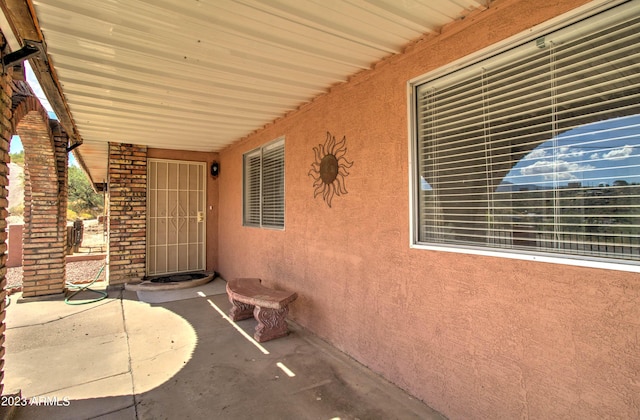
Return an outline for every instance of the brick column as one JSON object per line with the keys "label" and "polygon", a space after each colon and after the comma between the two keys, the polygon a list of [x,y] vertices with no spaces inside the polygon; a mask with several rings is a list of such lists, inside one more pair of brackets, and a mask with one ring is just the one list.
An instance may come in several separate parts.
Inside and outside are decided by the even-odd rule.
{"label": "brick column", "polygon": [[109,143],[108,193],[108,202],[106,203],[108,210],[108,259],[107,276],[109,284],[114,285],[142,279],[146,274],[146,199],[147,177],[147,147],[128,144]]}
{"label": "brick column", "polygon": [[[5,304],[6,300],[6,276],[7,270],[6,266],[7,256],[6,252],[7,228],[6,218],[8,215],[8,192],[7,188],[8,182],[9,143],[13,133],[13,129],[11,120],[12,112],[12,91],[10,83],[10,76],[6,74],[1,74],[0,77],[0,395],[2,395],[4,385],[3,381],[4,375],[5,333],[6,327],[5,322],[6,308]],[[0,41],[4,42],[4,38],[0,32]]]}
{"label": "brick column", "polygon": [[69,160],[68,153],[66,149],[69,142],[69,138],[59,122],[55,120],[49,120],[54,142],[54,153],[56,161],[58,192],[58,209],[57,218],[58,246],[63,252],[62,260],[64,261],[63,268],[63,279],[66,280],[66,262],[67,240],[67,219],[68,197],[68,168]]}
{"label": "brick column", "polygon": [[54,121],[53,127],[58,135],[56,139],[49,123],[49,119],[36,111],[30,111],[18,121],[13,122],[17,124],[16,131],[20,135],[25,151],[25,200],[23,246],[23,298],[62,293],[65,285],[66,207],[66,180],[66,169],[61,168],[66,160],[66,144],[60,129]]}

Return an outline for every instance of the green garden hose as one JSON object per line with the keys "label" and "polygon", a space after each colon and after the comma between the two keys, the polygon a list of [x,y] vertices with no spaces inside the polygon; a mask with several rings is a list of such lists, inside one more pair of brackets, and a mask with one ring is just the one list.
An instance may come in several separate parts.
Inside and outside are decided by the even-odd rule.
{"label": "green garden hose", "polygon": [[[81,285],[70,282],[66,282],[66,285],[69,290],[74,290],[74,292],[65,299],[65,303],[69,305],[80,305],[94,303],[102,300],[108,297],[108,293],[104,291],[93,290],[93,289],[88,288],[92,285],[97,281],[105,267],[105,264],[103,264],[94,279],[89,283]],[[72,303],[71,299],[82,291],[86,291],[95,293],[101,296],[91,300],[73,301]]]}

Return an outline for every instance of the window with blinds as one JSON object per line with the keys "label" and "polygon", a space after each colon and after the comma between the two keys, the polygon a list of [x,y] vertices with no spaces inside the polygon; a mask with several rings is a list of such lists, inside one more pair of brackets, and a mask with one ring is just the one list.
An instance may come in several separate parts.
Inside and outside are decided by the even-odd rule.
{"label": "window with blinds", "polygon": [[492,249],[513,252],[539,252],[584,258],[640,261],[640,13],[637,1],[592,17],[446,75],[413,86],[415,125],[415,237],[418,244]]}
{"label": "window with blinds", "polygon": [[243,197],[243,225],[270,228],[284,228],[284,137],[270,143],[258,149],[253,150],[244,155],[243,164],[244,175],[243,186],[244,190]]}

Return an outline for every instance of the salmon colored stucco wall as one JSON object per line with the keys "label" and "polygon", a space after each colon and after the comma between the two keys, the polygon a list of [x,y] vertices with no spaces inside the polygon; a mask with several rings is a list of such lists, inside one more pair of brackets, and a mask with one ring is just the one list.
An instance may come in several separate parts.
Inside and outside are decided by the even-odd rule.
{"label": "salmon colored stucco wall", "polygon": [[209,169],[214,161],[219,161],[219,157],[217,153],[208,153],[188,151],[149,148],[147,154],[147,158],[202,162],[206,162],[206,177],[207,181],[206,196],[207,201],[206,206],[207,211],[206,216],[206,263],[207,271],[218,271],[218,265],[218,182],[210,174]]}
{"label": "salmon colored stucco wall", "polygon": [[[426,37],[401,55],[388,59],[220,153],[222,169],[219,181],[219,270],[226,279],[245,276],[262,278],[267,285],[297,291],[300,298],[291,305],[291,318],[449,417],[459,419],[570,418],[640,418],[640,274],[546,263],[412,249],[409,245],[409,215],[407,81],[586,3],[580,0],[492,1],[492,7],[446,28],[440,36]],[[285,135],[286,226],[283,231],[242,227],[242,153]],[[347,159],[354,162],[346,181],[347,194],[334,198],[330,209],[320,197],[313,199],[313,179],[307,175],[315,158],[312,148],[325,142],[326,132],[347,140]]]}

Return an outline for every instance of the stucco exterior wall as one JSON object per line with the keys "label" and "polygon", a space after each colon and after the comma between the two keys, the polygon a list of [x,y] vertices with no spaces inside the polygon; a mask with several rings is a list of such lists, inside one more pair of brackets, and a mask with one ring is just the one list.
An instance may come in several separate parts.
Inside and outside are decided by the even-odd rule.
{"label": "stucco exterior wall", "polygon": [[[220,153],[219,192],[219,270],[225,278],[261,277],[267,285],[298,291],[299,298],[291,307],[290,317],[452,419],[476,419],[497,418],[640,418],[640,274],[490,257],[411,249],[409,245],[409,174],[407,81],[586,3],[581,0],[493,1],[491,8],[445,28],[440,35],[426,37],[402,54],[384,61]],[[242,227],[242,154],[280,136],[285,136],[285,177],[286,199],[285,227],[284,231]],[[348,193],[334,198],[330,209],[320,197],[314,198],[313,180],[308,174],[314,159],[313,147],[324,143],[327,132],[347,140],[347,159],[354,162],[345,181]]]}

